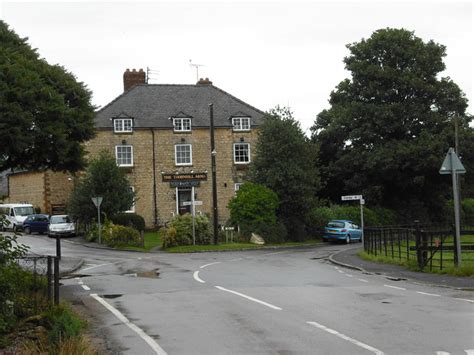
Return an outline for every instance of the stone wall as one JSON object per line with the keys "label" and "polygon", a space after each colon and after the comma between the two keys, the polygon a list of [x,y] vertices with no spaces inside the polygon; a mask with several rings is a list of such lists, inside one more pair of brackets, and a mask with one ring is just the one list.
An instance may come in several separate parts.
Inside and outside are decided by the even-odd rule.
{"label": "stone wall", "polygon": [[41,212],[45,212],[46,208],[45,203],[45,193],[44,184],[45,174],[42,172],[23,172],[25,173],[20,173],[9,175],[9,190],[8,203],[29,203],[36,207],[40,207]]}
{"label": "stone wall", "polygon": [[[135,189],[137,196],[135,212],[143,216],[149,228],[155,224],[154,207],[153,168],[153,134],[155,141],[155,162],[156,200],[158,224],[164,224],[172,219],[177,212],[176,203],[176,188],[170,186],[170,182],[162,182],[162,174],[183,173],[195,172],[200,173],[207,172],[207,180],[201,182],[195,189],[196,199],[204,203],[200,206],[196,206],[196,211],[212,215],[212,185],[210,143],[209,129],[194,129],[190,132],[184,133],[175,133],[171,130],[154,129],[152,133],[150,129],[137,129],[131,134],[114,134],[112,130],[100,130],[94,139],[86,144],[86,150],[92,155],[96,155],[100,150],[105,149],[115,156],[115,146],[125,144],[133,146],[134,166],[126,169],[131,184]],[[257,131],[253,130],[249,132],[234,132],[230,129],[215,129],[217,185],[219,223],[224,223],[229,217],[227,206],[230,199],[235,195],[234,184],[244,181],[248,165],[235,165],[233,161],[233,143],[241,142],[250,143],[250,153],[254,152],[257,139]],[[192,166],[175,166],[175,144],[192,144]]]}

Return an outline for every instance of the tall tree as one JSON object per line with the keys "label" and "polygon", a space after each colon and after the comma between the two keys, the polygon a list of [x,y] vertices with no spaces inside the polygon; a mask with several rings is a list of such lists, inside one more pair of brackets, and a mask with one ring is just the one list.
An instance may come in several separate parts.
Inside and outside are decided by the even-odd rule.
{"label": "tall tree", "polygon": [[277,213],[279,220],[283,222],[289,231],[288,239],[300,240],[305,237],[305,223],[309,210],[315,206],[316,194],[320,186],[318,173],[315,162],[316,156],[315,147],[306,136],[288,108],[277,107],[266,114],[263,125],[261,127],[256,148],[256,155],[251,167],[251,181],[266,186],[277,194],[280,202]]}
{"label": "tall tree", "polygon": [[101,151],[98,156],[90,161],[84,176],[77,181],[69,200],[67,209],[69,214],[83,222],[88,223],[92,220],[97,217],[97,210],[91,199],[93,197],[99,196],[103,198],[101,206],[101,211],[109,218],[119,212],[129,210],[133,203],[135,193],[129,189],[130,184],[123,169],[117,166],[115,159],[106,151]]}
{"label": "tall tree", "polygon": [[[319,114],[312,129],[312,138],[319,146],[319,161],[325,186],[322,194],[337,202],[342,194],[363,194],[370,205],[379,204],[398,209],[408,217],[436,217],[450,191],[448,186],[450,181],[437,173],[449,147],[454,145],[453,117],[459,117],[461,146],[472,145],[473,132],[469,125],[471,117],[465,113],[467,101],[459,87],[448,77],[438,77],[445,68],[443,59],[446,55],[446,47],[431,41],[426,43],[411,32],[404,29],[387,29],[376,30],[369,39],[363,39],[359,42],[347,45],[350,55],[344,59],[346,69],[351,72],[353,78],[343,80],[330,95],[331,108]],[[462,149],[465,164],[473,161],[472,150]]]}
{"label": "tall tree", "polygon": [[84,167],[83,150],[81,143],[92,138],[94,130],[93,126],[94,108],[91,104],[91,92],[70,73],[59,65],[50,65],[37,54],[36,50],[31,48],[26,39],[21,38],[4,22],[0,20],[0,171],[13,168],[34,169],[48,168],[58,171],[76,171]]}

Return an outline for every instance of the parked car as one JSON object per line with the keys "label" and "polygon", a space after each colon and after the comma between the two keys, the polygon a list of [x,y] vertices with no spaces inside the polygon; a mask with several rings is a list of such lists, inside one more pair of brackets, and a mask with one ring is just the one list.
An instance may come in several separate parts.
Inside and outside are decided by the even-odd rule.
{"label": "parked car", "polygon": [[48,232],[49,220],[49,216],[44,214],[34,214],[27,216],[23,223],[23,224],[22,228],[24,233],[29,234],[36,232],[40,234],[46,233]]}
{"label": "parked car", "polygon": [[330,220],[325,228],[323,238],[326,241],[343,241],[348,244],[355,240],[361,243],[362,239],[362,231],[360,227],[353,222],[349,220]]}
{"label": "parked car", "polygon": [[0,204],[0,214],[4,216],[4,224],[0,225],[0,230],[11,229],[15,231],[23,227],[23,223],[27,216],[35,213],[32,204]]}
{"label": "parked car", "polygon": [[75,226],[71,219],[68,215],[51,215],[50,220],[48,234],[49,237],[60,236],[71,236],[75,235]]}

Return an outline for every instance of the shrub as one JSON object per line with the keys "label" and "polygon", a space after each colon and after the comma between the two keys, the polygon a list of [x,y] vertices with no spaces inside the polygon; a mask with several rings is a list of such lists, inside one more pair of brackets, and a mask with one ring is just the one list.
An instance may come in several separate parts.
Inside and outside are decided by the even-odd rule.
{"label": "shrub", "polygon": [[[191,245],[193,241],[192,230],[192,217],[189,213],[184,215],[176,216],[171,222],[169,228],[160,230],[162,241],[162,247],[165,248],[176,246]],[[196,244],[202,245],[211,243],[212,238],[212,229],[208,217],[205,215],[197,215],[195,218],[195,238]]]}
{"label": "shrub", "polygon": [[128,246],[141,246],[142,242],[140,234],[136,229],[119,225],[110,224],[104,231],[102,237],[102,241],[109,246],[113,247]]}
{"label": "shrub", "polygon": [[137,214],[133,213],[119,213],[114,215],[109,219],[114,223],[114,224],[128,227],[132,227],[139,231],[141,231],[145,230],[145,221],[143,217]]}
{"label": "shrub", "polygon": [[162,233],[162,248],[165,249],[171,247],[177,246],[176,235],[177,233],[175,228],[174,227],[170,227],[168,228],[164,228],[160,229],[159,233]]}
{"label": "shrub", "polygon": [[64,304],[54,306],[45,314],[50,326],[50,331],[48,332],[48,336],[50,343],[57,346],[63,341],[73,337],[78,337],[87,324],[76,315],[69,307]]}
{"label": "shrub", "polygon": [[474,223],[474,198],[470,198],[466,199],[463,199],[461,203],[462,211],[465,221],[472,223]]}

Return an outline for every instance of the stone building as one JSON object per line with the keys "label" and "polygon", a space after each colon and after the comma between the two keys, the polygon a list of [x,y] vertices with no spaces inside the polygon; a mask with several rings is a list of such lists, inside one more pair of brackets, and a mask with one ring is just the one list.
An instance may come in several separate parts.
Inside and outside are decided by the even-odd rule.
{"label": "stone building", "polygon": [[[104,149],[114,155],[118,165],[125,170],[137,198],[131,210],[144,217],[148,228],[168,222],[173,216],[191,211],[192,192],[194,191],[196,213],[212,214],[212,183],[210,129],[210,104],[212,104],[214,123],[217,194],[219,223],[225,223],[229,216],[227,205],[245,179],[257,139],[257,132],[263,118],[263,112],[216,87],[207,79],[200,79],[196,85],[181,85],[147,84],[145,71],[127,70],[124,74],[124,92],[114,100],[97,112],[95,119],[96,137],[85,144],[86,151],[93,156]],[[23,201],[35,202],[45,213],[51,213],[54,206],[65,204],[72,187],[66,175],[48,172],[38,173],[25,173],[9,176],[10,191],[8,200],[12,202]],[[30,192],[28,178],[38,191]],[[56,183],[50,184],[55,179]]]}

